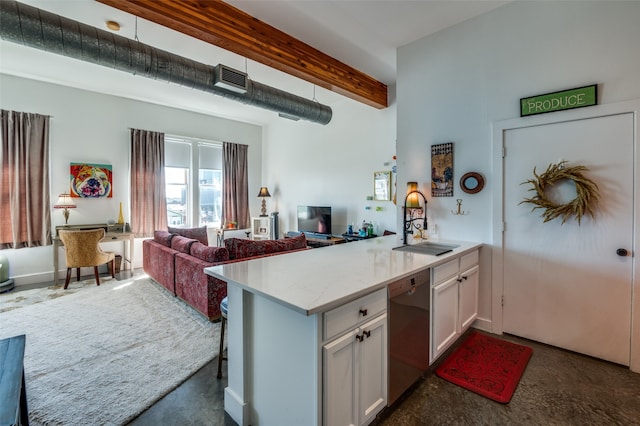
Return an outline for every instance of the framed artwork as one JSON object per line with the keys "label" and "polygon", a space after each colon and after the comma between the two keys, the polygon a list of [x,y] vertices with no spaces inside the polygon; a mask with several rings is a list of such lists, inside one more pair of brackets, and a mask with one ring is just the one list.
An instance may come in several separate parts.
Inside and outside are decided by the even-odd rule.
{"label": "framed artwork", "polygon": [[387,201],[391,200],[391,179],[392,175],[391,171],[379,171],[374,173],[374,200],[379,201]]}
{"label": "framed artwork", "polygon": [[431,177],[432,197],[453,197],[453,142],[448,143],[431,145]]}
{"label": "framed artwork", "polygon": [[112,165],[79,163],[70,163],[70,194],[72,198],[112,198]]}

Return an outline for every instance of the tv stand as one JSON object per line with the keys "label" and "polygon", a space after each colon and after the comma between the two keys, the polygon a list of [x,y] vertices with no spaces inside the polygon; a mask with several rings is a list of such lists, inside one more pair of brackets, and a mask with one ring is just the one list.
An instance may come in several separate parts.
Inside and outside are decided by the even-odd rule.
{"label": "tv stand", "polygon": [[317,233],[313,232],[303,232],[307,238],[312,238],[322,240],[328,240],[332,238],[332,235],[328,234]]}

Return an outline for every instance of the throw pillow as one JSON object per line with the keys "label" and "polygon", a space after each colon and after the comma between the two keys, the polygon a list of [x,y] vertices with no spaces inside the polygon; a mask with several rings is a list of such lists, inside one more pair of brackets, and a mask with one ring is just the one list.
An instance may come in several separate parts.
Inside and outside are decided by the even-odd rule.
{"label": "throw pillow", "polygon": [[249,250],[251,244],[256,242],[252,240],[247,240],[235,238],[228,238],[224,240],[224,245],[227,249],[231,260],[236,259],[240,259],[245,258],[250,256],[255,250]]}
{"label": "throw pillow", "polygon": [[181,253],[190,254],[190,248],[193,243],[198,242],[198,240],[194,239],[187,238],[182,236],[177,235],[172,238],[171,243],[171,248]]}
{"label": "throw pillow", "polygon": [[167,247],[171,247],[171,239],[173,238],[174,234],[161,230],[158,230],[154,231],[154,241],[159,243]]}
{"label": "throw pillow", "polygon": [[295,237],[277,240],[278,245],[281,247],[281,251],[293,250],[298,249],[307,248],[307,242],[306,237],[303,233]]}
{"label": "throw pillow", "polygon": [[208,241],[207,230],[206,226],[196,228],[186,228],[168,227],[168,232],[185,237],[198,240],[200,242],[205,245],[208,245]]}
{"label": "throw pillow", "polygon": [[229,260],[229,254],[228,250],[224,247],[210,247],[203,244],[199,242],[196,242],[191,245],[190,251],[190,255],[209,263],[214,263]]}
{"label": "throw pillow", "polygon": [[301,235],[296,237],[280,240],[263,240],[257,241],[244,239],[230,238],[224,240],[224,243],[229,252],[230,259],[240,259],[291,250],[305,248],[307,245],[305,235]]}

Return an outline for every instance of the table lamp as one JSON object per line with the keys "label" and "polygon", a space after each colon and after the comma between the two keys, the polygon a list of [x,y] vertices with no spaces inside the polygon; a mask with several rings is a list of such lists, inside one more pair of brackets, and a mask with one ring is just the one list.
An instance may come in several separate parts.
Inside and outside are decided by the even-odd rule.
{"label": "table lamp", "polygon": [[259,192],[258,197],[262,197],[261,214],[259,216],[264,217],[268,216],[266,212],[266,202],[265,197],[270,197],[270,194],[267,188],[268,187],[261,187]]}
{"label": "table lamp", "polygon": [[[407,245],[407,234],[413,234],[413,230],[414,228],[418,230],[420,234],[420,238],[422,238],[422,233],[427,230],[427,201],[426,197],[418,188],[417,182],[407,182],[407,195],[405,196],[403,212],[403,244]],[[422,211],[422,217],[416,215],[420,212],[422,208],[419,197],[422,197],[424,203],[424,207]],[[415,225],[413,222],[422,220],[422,225]],[[409,217],[407,219],[407,213],[409,213]]]}
{"label": "table lamp", "polygon": [[53,207],[56,209],[63,209],[63,215],[65,219],[65,225],[67,225],[69,216],[69,210],[77,207],[68,193],[59,194],[59,198],[57,202]]}
{"label": "table lamp", "polygon": [[417,182],[407,182],[407,187],[406,208],[421,208],[418,195],[419,195],[418,186]]}

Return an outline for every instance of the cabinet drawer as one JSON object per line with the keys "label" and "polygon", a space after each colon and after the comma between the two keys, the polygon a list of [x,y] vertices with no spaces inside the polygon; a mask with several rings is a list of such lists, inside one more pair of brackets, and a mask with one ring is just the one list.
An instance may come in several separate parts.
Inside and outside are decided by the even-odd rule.
{"label": "cabinet drawer", "polygon": [[479,252],[480,251],[476,250],[472,252],[460,257],[460,272],[463,272],[471,267],[476,266],[479,262]]}
{"label": "cabinet drawer", "polygon": [[433,269],[433,274],[432,287],[448,279],[457,275],[459,271],[459,259],[457,258],[444,264],[437,266]]}
{"label": "cabinet drawer", "polygon": [[387,289],[383,288],[375,292],[348,303],[323,314],[324,331],[323,338],[326,341],[368,320],[385,311],[387,306]]}

